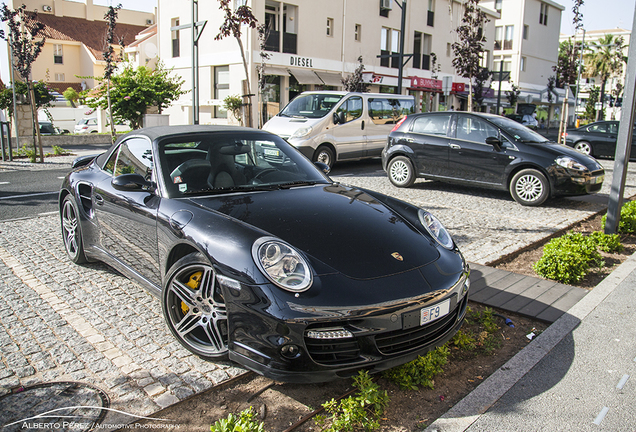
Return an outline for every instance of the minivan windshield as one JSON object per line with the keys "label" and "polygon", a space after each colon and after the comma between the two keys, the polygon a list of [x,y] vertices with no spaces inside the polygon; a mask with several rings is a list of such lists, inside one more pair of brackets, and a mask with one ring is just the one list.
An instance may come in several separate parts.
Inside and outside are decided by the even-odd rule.
{"label": "minivan windshield", "polygon": [[515,140],[524,143],[546,143],[551,142],[545,138],[545,137],[513,120],[503,117],[489,117],[490,121],[498,126]]}
{"label": "minivan windshield", "polygon": [[304,95],[299,95],[294,99],[278,114],[279,116],[297,118],[321,118],[328,114],[334,106],[342,99],[344,95],[334,94],[308,94]]}

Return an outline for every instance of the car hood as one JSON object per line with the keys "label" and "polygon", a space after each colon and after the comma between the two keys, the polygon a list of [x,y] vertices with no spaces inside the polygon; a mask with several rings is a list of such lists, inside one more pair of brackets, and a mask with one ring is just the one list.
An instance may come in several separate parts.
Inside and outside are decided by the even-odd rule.
{"label": "car hood", "polygon": [[543,144],[531,144],[534,146],[550,153],[556,157],[564,155],[564,156],[568,156],[587,167],[591,171],[597,171],[603,168],[596,159],[590,156],[582,154],[582,153],[568,146],[555,143]]}
{"label": "car hood", "polygon": [[295,118],[276,115],[265,124],[262,129],[275,134],[283,138],[288,138],[298,129],[302,127],[312,127],[316,124],[324,119],[324,117],[320,118]]}
{"label": "car hood", "polygon": [[371,279],[405,272],[431,263],[439,258],[436,242],[423,235],[397,213],[360,189],[334,184],[322,185],[264,192],[197,198],[191,200],[198,205],[241,221],[286,241],[304,253],[310,260],[314,259],[351,278],[360,279]]}

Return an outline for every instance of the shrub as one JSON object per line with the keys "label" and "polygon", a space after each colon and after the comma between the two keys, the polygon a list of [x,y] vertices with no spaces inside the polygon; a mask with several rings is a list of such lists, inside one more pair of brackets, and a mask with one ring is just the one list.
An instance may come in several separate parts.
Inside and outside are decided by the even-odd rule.
{"label": "shrub", "polygon": [[[340,432],[364,430],[369,431],[381,428],[379,422],[387,407],[389,399],[386,391],[381,391],[379,385],[373,382],[369,376],[367,371],[360,371],[358,375],[354,378],[354,386],[358,388],[358,392],[354,395],[348,397],[338,402],[334,399],[322,404],[325,409],[330,415],[329,417],[321,416],[316,416],[316,424],[322,427],[321,431],[326,432]],[[331,423],[328,428],[324,428],[327,422]]]}
{"label": "shrub", "polygon": [[598,266],[603,266],[604,264],[598,251],[594,240],[579,233],[574,233],[570,232],[558,238],[553,239],[545,245],[542,257],[532,266],[536,273],[543,277],[565,283],[574,283],[579,281],[584,278],[590,268],[590,264],[594,264]]}
{"label": "shrub", "polygon": [[476,346],[476,341],[474,337],[470,334],[460,329],[451,340],[451,343],[459,349],[467,351],[471,351],[475,350]]}
{"label": "shrub", "polygon": [[620,241],[620,236],[617,234],[606,234],[600,231],[596,231],[590,235],[591,239],[595,242],[599,249],[605,252],[610,253],[621,251],[623,247]]}
{"label": "shrub", "polygon": [[238,417],[230,413],[226,419],[220,419],[211,426],[211,432],[264,432],[264,424],[261,422],[257,422],[254,418],[256,415],[251,407],[241,412]]}
{"label": "shrub", "polygon": [[427,353],[425,356],[420,356],[416,359],[403,365],[396,367],[384,372],[383,376],[398,385],[403,389],[408,389],[417,390],[419,385],[434,389],[434,377],[443,372],[443,366],[446,365],[451,350],[445,345]]}
{"label": "shrub", "polygon": [[[622,206],[620,214],[620,218],[618,228],[618,233],[636,233],[636,201],[628,201]],[[603,228],[605,227],[607,215],[604,215],[602,219],[602,224]]]}

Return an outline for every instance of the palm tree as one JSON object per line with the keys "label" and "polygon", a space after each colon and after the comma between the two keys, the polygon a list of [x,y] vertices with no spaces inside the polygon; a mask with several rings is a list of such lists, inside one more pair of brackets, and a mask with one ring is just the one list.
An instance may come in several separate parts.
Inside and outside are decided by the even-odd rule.
{"label": "palm tree", "polygon": [[611,34],[607,34],[602,38],[586,47],[588,51],[584,57],[585,68],[588,76],[600,77],[601,81],[600,99],[601,101],[601,110],[597,113],[600,120],[604,115],[604,101],[605,89],[607,80],[613,76],[621,74],[623,69],[623,62],[625,62],[625,58],[623,54],[624,47],[622,37],[615,37]]}

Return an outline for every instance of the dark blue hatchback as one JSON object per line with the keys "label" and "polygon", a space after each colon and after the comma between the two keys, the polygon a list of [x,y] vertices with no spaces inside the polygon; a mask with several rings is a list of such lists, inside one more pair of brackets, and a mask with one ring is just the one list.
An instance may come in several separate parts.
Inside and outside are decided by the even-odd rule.
{"label": "dark blue hatchback", "polygon": [[600,191],[604,178],[604,169],[594,158],[580,153],[569,147],[549,141],[543,136],[508,118],[489,114],[461,112],[439,112],[435,113],[421,113],[407,116],[392,130],[382,154],[383,167],[392,183],[399,187],[410,187],[418,177],[436,180],[509,191],[514,200],[522,205],[531,206],[541,205],[550,197],[561,195],[581,195]]}

